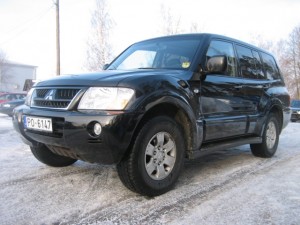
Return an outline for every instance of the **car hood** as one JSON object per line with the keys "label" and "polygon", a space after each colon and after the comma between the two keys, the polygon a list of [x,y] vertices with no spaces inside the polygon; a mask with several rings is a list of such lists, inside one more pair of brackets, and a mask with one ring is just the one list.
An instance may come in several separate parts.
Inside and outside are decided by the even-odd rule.
{"label": "car hood", "polygon": [[143,69],[143,70],[140,69],[136,70],[129,71],[109,70],[96,73],[81,74],[75,75],[76,74],[68,75],[63,75],[50,79],[42,81],[36,84],[36,87],[51,86],[109,86],[118,86],[118,84],[128,78],[132,78],[134,76],[140,77],[145,76],[155,76],[162,75],[166,76],[185,77],[186,78],[187,71],[179,70],[165,70]]}

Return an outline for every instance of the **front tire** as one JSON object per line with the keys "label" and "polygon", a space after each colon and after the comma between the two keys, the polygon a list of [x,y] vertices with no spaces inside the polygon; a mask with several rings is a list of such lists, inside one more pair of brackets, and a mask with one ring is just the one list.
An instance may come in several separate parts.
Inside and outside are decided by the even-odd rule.
{"label": "front tire", "polygon": [[63,156],[62,156],[55,154],[49,150],[46,146],[41,144],[41,145],[36,146],[34,147],[30,147],[32,152],[36,159],[45,164],[54,167],[63,167],[71,165],[77,161],[78,160],[70,158]]}
{"label": "front tire", "polygon": [[140,131],[128,156],[125,157],[117,166],[118,173],[121,180],[124,185],[131,190],[140,194],[150,196],[155,196],[160,195],[170,190],[174,185],[178,178],[183,166],[184,158],[184,150],[185,148],[183,136],[181,130],[176,122],[170,118],[165,116],[159,116],[147,122]]}
{"label": "front tire", "polygon": [[252,144],[250,145],[252,153],[255,156],[264,158],[268,158],[272,157],[275,153],[277,149],[279,140],[279,124],[276,115],[272,113],[273,114],[270,114],[267,120],[267,122],[264,129],[263,136],[262,135],[263,140],[261,144]]}

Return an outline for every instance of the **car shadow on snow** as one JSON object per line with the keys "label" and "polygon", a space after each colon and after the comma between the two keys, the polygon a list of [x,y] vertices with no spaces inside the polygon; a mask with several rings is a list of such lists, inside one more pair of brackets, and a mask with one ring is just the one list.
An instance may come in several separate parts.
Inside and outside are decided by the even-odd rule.
{"label": "car shadow on snow", "polygon": [[239,170],[252,164],[252,163],[256,163],[262,159],[255,157],[251,154],[250,145],[245,145],[237,148],[233,148],[221,150],[209,153],[197,159],[191,160],[186,160],[184,169],[180,177],[178,183],[177,188],[179,188],[183,185],[187,185],[191,184],[204,182],[204,179],[208,181],[217,177],[222,176],[233,173]]}
{"label": "car shadow on snow", "polygon": [[[252,162],[257,162],[257,158],[252,155],[248,145],[237,148],[234,148],[223,150],[213,152],[194,160],[186,160],[185,163],[184,168],[174,189],[181,189],[182,186],[202,182],[203,180],[213,178],[217,175],[228,173],[238,170]],[[129,194],[132,198],[132,195],[140,196],[132,192],[123,186],[118,176],[117,171],[115,166],[111,166],[95,164],[91,164],[79,161],[73,165],[74,172],[79,169],[84,175],[85,182],[89,183],[90,189],[94,191],[101,190],[102,193],[105,189],[106,195],[109,192],[114,193],[118,192],[128,196]],[[78,182],[78,187],[79,189],[83,182]],[[76,182],[74,182],[75,187],[76,189]]]}

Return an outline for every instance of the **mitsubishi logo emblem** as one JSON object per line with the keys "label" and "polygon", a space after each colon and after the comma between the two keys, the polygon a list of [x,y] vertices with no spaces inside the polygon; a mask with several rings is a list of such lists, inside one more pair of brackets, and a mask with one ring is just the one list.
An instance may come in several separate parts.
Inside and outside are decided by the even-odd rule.
{"label": "mitsubishi logo emblem", "polygon": [[46,100],[53,100],[55,96],[55,90],[51,89],[52,90],[48,91],[44,98]]}

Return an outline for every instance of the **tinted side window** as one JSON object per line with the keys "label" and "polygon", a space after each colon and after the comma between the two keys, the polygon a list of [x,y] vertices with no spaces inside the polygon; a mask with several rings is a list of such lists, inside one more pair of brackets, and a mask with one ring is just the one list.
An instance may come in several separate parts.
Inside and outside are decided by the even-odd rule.
{"label": "tinted side window", "polygon": [[273,57],[270,55],[263,53],[261,53],[262,58],[263,62],[263,66],[268,80],[269,79],[270,80],[279,79],[279,71],[275,61]]}
{"label": "tinted side window", "polygon": [[252,51],[254,58],[255,65],[256,69],[256,74],[258,79],[265,79],[265,76],[264,76],[262,63],[258,52],[257,51],[253,51],[252,49]]}
{"label": "tinted side window", "polygon": [[246,78],[257,78],[256,71],[255,61],[252,53],[251,49],[240,46],[237,45],[236,47],[238,55],[240,70],[241,75]]}
{"label": "tinted side window", "polygon": [[227,58],[227,68],[225,74],[231,76],[237,76],[237,65],[235,56],[233,46],[231,43],[222,41],[211,41],[209,48],[206,55],[206,59],[207,61],[210,57],[215,56],[225,55]]}

